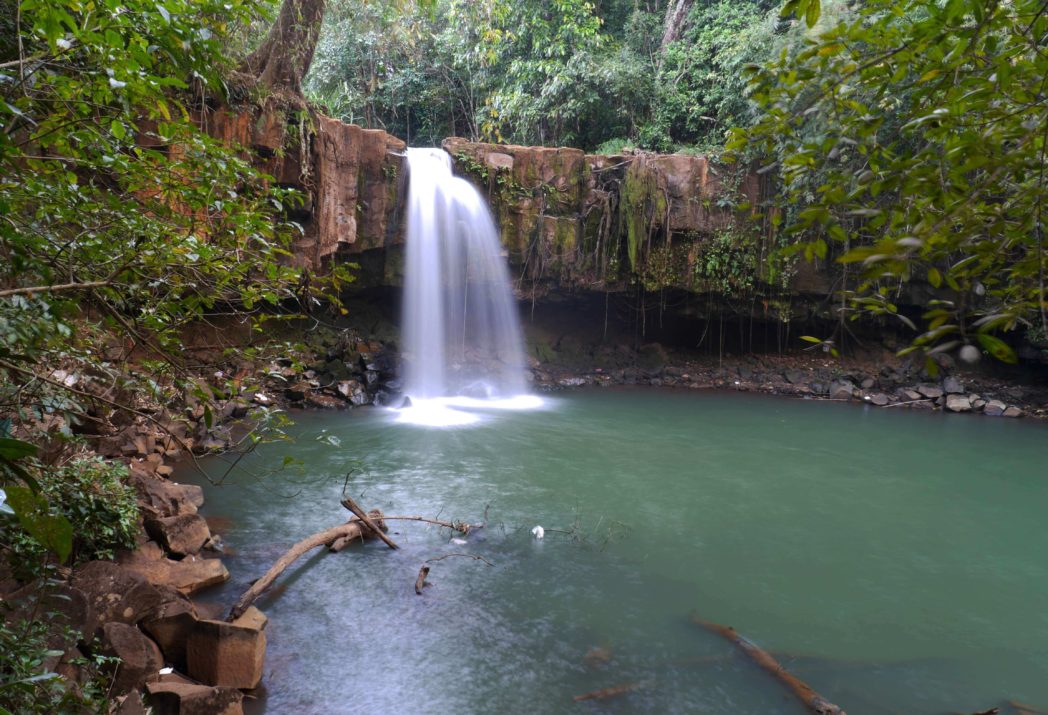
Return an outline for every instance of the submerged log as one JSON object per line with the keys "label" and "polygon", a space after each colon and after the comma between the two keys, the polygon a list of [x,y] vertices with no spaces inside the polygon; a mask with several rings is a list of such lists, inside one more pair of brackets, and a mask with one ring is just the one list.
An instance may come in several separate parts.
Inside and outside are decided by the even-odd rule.
{"label": "submerged log", "polygon": [[417,595],[422,595],[423,589],[426,584],[425,582],[430,570],[430,566],[424,565],[419,570],[415,583],[415,591]]}
{"label": "submerged log", "polygon": [[574,702],[580,702],[590,700],[604,700],[633,692],[644,687],[644,683],[635,682],[618,685],[593,691],[580,695],[574,696]]}
{"label": "submerged log", "polygon": [[[375,533],[369,526],[360,521],[354,520],[312,535],[298,542],[276,561],[266,574],[256,581],[251,586],[232,607],[226,620],[231,622],[239,618],[258,597],[264,593],[283,572],[300,557],[315,548],[322,546],[332,546],[340,540],[346,542],[374,537]],[[381,513],[376,510],[372,512],[381,520]]]}
{"label": "submerged log", "polygon": [[753,662],[778,680],[814,715],[847,715],[842,709],[825,699],[805,683],[790,673],[772,656],[766,651],[739,634],[731,627],[700,620],[693,616],[691,621],[730,642]]}

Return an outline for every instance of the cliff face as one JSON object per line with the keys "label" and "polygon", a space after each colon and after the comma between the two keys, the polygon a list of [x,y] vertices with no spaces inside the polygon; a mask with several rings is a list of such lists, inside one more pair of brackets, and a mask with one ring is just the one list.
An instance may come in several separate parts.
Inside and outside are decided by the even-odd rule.
{"label": "cliff face", "polygon": [[406,143],[382,131],[365,129],[297,107],[269,105],[265,107],[220,108],[200,119],[209,134],[228,144],[242,146],[257,168],[272,176],[278,185],[299,190],[305,198],[303,205],[290,210],[290,217],[301,225],[304,233],[295,246],[294,261],[320,271],[329,260],[341,260],[339,256],[383,248],[395,242],[400,174]]}
{"label": "cliff face", "polygon": [[[499,226],[519,297],[537,298],[552,292],[625,292],[641,287],[649,291],[669,289],[728,299],[758,294],[774,300],[801,295],[824,295],[830,290],[826,272],[805,264],[776,264],[769,230],[753,219],[762,194],[759,177],[716,166],[702,156],[629,153],[614,156],[588,155],[578,149],[495,145],[450,138],[443,145],[454,159],[457,171],[470,179],[489,200]],[[209,112],[205,124],[211,135],[250,151],[256,164],[283,186],[300,189],[307,200],[289,214],[305,231],[295,247],[294,261],[321,271],[330,260],[358,262],[361,286],[400,286],[403,258],[401,209],[406,190],[405,143],[380,130],[366,130],[318,114],[306,108],[272,105]]]}

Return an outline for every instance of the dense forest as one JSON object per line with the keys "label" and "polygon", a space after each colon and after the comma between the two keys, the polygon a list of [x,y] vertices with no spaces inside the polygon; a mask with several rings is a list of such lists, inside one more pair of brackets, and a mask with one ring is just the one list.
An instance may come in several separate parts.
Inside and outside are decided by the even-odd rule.
{"label": "dense forest", "polygon": [[[253,391],[253,379],[187,358],[183,338],[193,326],[236,326],[259,339],[225,361],[269,360],[302,351],[300,337],[271,327],[307,315],[317,324],[343,316],[354,267],[336,264],[316,272],[295,261],[296,216],[311,199],[265,176],[246,153],[207,133],[207,112],[280,102],[304,137],[311,112],[386,131],[413,146],[439,145],[449,135],[493,143],[573,147],[610,155],[644,151],[700,154],[768,182],[770,193],[745,212],[774,238],[775,258],[830,262],[847,277],[831,295],[841,322],[868,317],[899,327],[908,338],[899,355],[912,355],[934,375],[943,355],[1016,364],[1020,345],[1042,360],[1048,349],[1045,225],[1048,113],[1048,2],[1041,0],[838,1],[771,0],[285,0],[282,7],[256,0],[0,0],[0,544],[5,588],[67,577],[65,567],[134,546],[139,517],[123,463],[97,457],[98,440],[135,422],[171,429],[163,409],[212,427],[235,396]],[[88,666],[100,679],[71,690],[42,665],[52,651],[44,618],[0,625],[0,712],[106,711],[107,656],[94,653]],[[837,334],[805,337],[835,356]],[[919,304],[916,315],[898,309],[902,293]],[[275,410],[255,417],[278,428],[283,418]],[[270,438],[260,427],[247,442]]]}

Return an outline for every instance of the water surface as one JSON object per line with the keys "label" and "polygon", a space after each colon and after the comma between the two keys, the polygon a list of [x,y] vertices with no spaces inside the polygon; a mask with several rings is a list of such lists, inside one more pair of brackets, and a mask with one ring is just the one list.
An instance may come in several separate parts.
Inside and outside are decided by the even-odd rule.
{"label": "water surface", "polygon": [[[208,490],[205,514],[227,516],[232,582],[211,597],[229,603],[295,541],[347,518],[338,502],[344,481],[364,508],[477,522],[488,513],[488,526],[455,545],[449,532],[408,521],[391,524],[400,552],[376,543],[304,560],[259,604],[270,617],[264,696],[253,707],[265,713],[520,713],[633,712],[734,714],[804,712],[764,673],[736,655],[730,645],[691,623],[691,616],[733,626],[850,714],[974,712],[1013,699],[1048,708],[1048,480],[1044,424],[707,392],[584,391],[548,399],[543,410],[489,413],[467,428],[435,429],[397,423],[394,414],[378,409],[296,414],[298,443],[266,446],[244,461],[259,474],[289,453],[304,463],[272,477],[230,476],[231,485]],[[431,584],[420,597],[412,589],[421,562],[450,553],[473,554],[494,564],[456,556],[432,563]],[[634,682],[641,688],[614,700],[574,703],[573,695]],[[529,533],[536,524],[547,528],[541,542]]]}

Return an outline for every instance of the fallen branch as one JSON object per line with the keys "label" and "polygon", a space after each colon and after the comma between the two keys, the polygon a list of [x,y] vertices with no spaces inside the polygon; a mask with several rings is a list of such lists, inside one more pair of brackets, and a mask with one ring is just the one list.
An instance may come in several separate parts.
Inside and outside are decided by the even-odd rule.
{"label": "fallen branch", "polygon": [[628,683],[592,691],[581,695],[574,696],[574,702],[580,702],[590,700],[603,700],[629,693],[640,689],[644,687],[644,683],[637,682],[635,683]]}
{"label": "fallen branch", "polygon": [[847,715],[842,709],[826,700],[809,686],[790,673],[769,653],[739,634],[731,627],[704,621],[692,616],[692,622],[720,636],[734,645],[757,665],[780,681],[813,715]]}
{"label": "fallen branch", "polygon": [[259,579],[241,596],[231,609],[226,621],[231,622],[242,615],[261,594],[265,592],[282,573],[301,556],[315,548],[332,544],[341,539],[349,540],[362,539],[375,535],[367,525],[359,521],[352,521],[315,534],[300,541],[293,546]]}
{"label": "fallen branch", "polygon": [[[329,552],[337,553],[343,550],[350,544],[356,541],[363,541],[365,536],[373,536],[375,532],[369,527],[358,519],[354,518],[346,523],[362,525],[361,534],[342,537],[328,545]],[[386,531],[385,520],[378,509],[370,511],[369,516],[378,528],[380,533]]]}
{"label": "fallen branch", "polygon": [[396,521],[400,520],[415,521],[437,525],[460,533],[467,536],[472,530],[483,528],[485,524],[470,524],[460,521],[450,522],[418,516],[384,516],[382,521]]}
{"label": "fallen branch", "polygon": [[366,524],[374,533],[374,534],[393,550],[399,549],[399,546],[388,537],[369,517],[356,503],[351,497],[345,496],[341,502],[342,506],[352,512],[355,516]]}
{"label": "fallen branch", "polygon": [[483,557],[475,555],[462,553],[452,553],[426,560],[420,568],[415,583],[415,591],[417,595],[422,595],[422,591],[425,585],[426,578],[430,572],[430,568],[427,564],[445,559],[451,557],[463,557],[481,561],[490,566],[494,566],[494,564]]}

